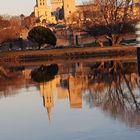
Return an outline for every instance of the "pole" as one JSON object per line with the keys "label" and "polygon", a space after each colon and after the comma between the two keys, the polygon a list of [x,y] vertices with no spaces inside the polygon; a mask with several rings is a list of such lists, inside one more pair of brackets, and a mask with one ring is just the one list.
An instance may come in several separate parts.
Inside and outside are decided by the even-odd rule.
{"label": "pole", "polygon": [[138,73],[140,77],[140,22],[139,20],[136,24],[136,35],[137,49],[137,59],[138,69]]}
{"label": "pole", "polygon": [[79,44],[78,35],[75,36],[76,43],[77,47]]}

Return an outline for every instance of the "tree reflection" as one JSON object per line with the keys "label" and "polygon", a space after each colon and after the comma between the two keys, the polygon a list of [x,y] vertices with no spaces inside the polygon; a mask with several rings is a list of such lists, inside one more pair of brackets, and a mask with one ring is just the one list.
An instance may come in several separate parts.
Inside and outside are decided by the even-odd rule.
{"label": "tree reflection", "polygon": [[0,79],[7,78],[9,77],[8,70],[8,69],[3,68],[5,67],[0,66]]}
{"label": "tree reflection", "polygon": [[46,82],[54,79],[56,74],[58,73],[58,65],[56,64],[52,64],[48,66],[45,66],[43,65],[36,69],[34,69],[31,73],[31,79],[36,82],[40,82],[38,83],[42,82]]}
{"label": "tree reflection", "polygon": [[0,66],[0,79],[14,79],[20,75],[22,74],[22,70],[26,69],[22,66],[20,67],[7,67],[9,68]]}
{"label": "tree reflection", "polygon": [[85,94],[84,98],[86,101],[90,106],[94,106],[102,108],[102,110],[109,114],[114,118],[116,119],[120,119],[123,121],[129,122],[131,125],[136,123],[136,124],[140,125],[140,119],[139,115],[140,107],[140,94],[138,91],[138,81],[138,77],[136,73],[136,64],[133,63],[125,64],[122,63],[121,68],[119,66],[115,68],[117,70],[111,71],[106,66],[106,70],[102,71],[94,67],[92,67],[92,71],[94,71],[89,78],[89,90],[88,94]]}
{"label": "tree reflection", "polygon": [[[52,107],[55,101],[53,96],[57,92],[59,100],[64,99],[69,99],[70,108],[82,108],[83,104],[81,99],[84,99],[88,105],[97,107],[101,108],[104,112],[108,114],[115,119],[118,119],[126,122],[132,126],[135,125],[140,125],[140,119],[139,115],[140,107],[140,98],[138,78],[137,71],[136,63],[118,63],[117,61],[111,62],[104,62],[102,69],[99,67],[101,63],[82,65],[84,64],[72,65],[59,65],[59,75],[57,75],[58,71],[58,65],[54,64],[47,66],[43,65],[31,71],[31,75],[29,69],[24,69],[27,70],[23,72],[24,67],[9,70],[16,74],[22,72],[21,76],[17,75],[17,77],[10,80],[6,78],[0,79],[0,96],[7,96],[14,93],[10,91],[12,86],[9,85],[15,85],[15,87],[25,85],[23,82],[26,82],[24,78],[28,78],[30,81],[30,77],[27,77],[30,75],[33,81],[40,83],[33,86],[39,86],[38,91],[39,89],[43,98],[43,102],[48,111],[49,115],[51,115],[50,107]],[[9,93],[5,92],[7,88],[5,85],[7,85],[9,89]],[[24,77],[22,77],[22,73],[25,73]],[[6,70],[6,74],[8,74],[8,70]],[[4,81],[7,83],[4,85]],[[83,98],[81,97],[83,93]]]}
{"label": "tree reflection", "polygon": [[16,91],[18,90],[26,86],[27,86],[27,80],[23,72],[26,69],[22,66],[18,67],[4,67],[0,66],[0,98],[3,97],[13,96],[14,95],[18,93],[20,93]]}

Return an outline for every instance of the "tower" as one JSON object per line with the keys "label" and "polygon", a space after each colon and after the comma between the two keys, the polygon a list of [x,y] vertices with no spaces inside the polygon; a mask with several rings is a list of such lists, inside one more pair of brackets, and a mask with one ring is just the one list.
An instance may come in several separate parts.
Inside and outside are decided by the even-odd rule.
{"label": "tower", "polygon": [[133,4],[140,3],[140,0],[132,0]]}
{"label": "tower", "polygon": [[75,0],[63,0],[64,12],[64,18],[65,20],[70,16],[76,11]]}
{"label": "tower", "polygon": [[140,8],[139,3],[140,5],[140,0],[132,0],[132,4],[133,8],[132,6],[133,10],[133,14],[134,16],[138,16],[139,14]]}
{"label": "tower", "polygon": [[52,12],[56,11],[57,9],[61,9],[63,6],[63,0],[51,0],[51,6]]}
{"label": "tower", "polygon": [[52,12],[56,15],[58,15],[56,16],[61,18],[59,19],[65,19],[66,21],[68,17],[69,17],[76,11],[75,0],[51,0],[51,4]]}
{"label": "tower", "polygon": [[36,4],[34,8],[35,17],[39,19],[41,21],[39,22],[44,22],[45,21],[47,23],[55,23],[56,21],[55,22],[55,17],[51,15],[51,11],[49,6],[47,4],[46,0],[36,0]]}
{"label": "tower", "polygon": [[47,5],[47,4],[46,0],[36,0],[36,3],[38,7],[42,7]]}

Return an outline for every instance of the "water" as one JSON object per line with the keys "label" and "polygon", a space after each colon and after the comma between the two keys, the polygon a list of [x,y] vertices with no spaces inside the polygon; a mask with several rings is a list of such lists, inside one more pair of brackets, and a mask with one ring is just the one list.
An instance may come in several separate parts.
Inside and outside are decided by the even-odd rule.
{"label": "water", "polygon": [[[30,140],[28,139],[37,140],[58,140],[56,139],[65,140],[107,140],[111,139],[116,140],[138,140],[140,137],[140,121],[139,106],[140,98],[138,78],[136,64],[134,63],[123,64],[123,71],[117,68],[117,73],[108,71],[104,69],[96,69],[100,67],[90,62],[91,63],[63,64],[58,64],[58,70],[51,72],[51,80],[47,78],[45,82],[40,81],[42,77],[48,76],[50,74],[43,73],[39,70],[37,74],[37,82],[36,82],[33,74],[31,79],[31,71],[37,71],[39,67],[31,67],[5,68],[6,74],[9,76],[5,77],[1,76],[0,85],[0,140]],[[39,68],[44,72],[47,68],[43,66]]]}

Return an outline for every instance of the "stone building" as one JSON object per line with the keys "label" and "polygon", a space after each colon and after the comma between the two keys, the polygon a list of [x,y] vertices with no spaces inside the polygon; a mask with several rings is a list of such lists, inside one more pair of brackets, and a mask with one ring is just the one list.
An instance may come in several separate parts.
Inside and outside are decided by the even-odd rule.
{"label": "stone building", "polygon": [[[85,8],[89,10],[92,9],[92,10],[95,9],[95,11],[98,11],[98,5],[97,7],[98,0],[93,0],[93,2],[89,3],[84,4],[86,5],[76,5],[76,0],[50,0],[50,6],[48,6],[47,0],[36,0],[36,5],[34,9],[35,17],[39,19],[41,21],[39,22],[56,23],[57,20],[63,20],[67,21],[67,19],[73,15],[76,11],[80,11],[84,9],[85,11]],[[133,10],[133,12],[137,13],[136,12],[140,9],[137,7],[140,7],[140,0],[132,0]]]}
{"label": "stone building", "polygon": [[135,3],[140,3],[140,0],[132,0],[134,4]]}
{"label": "stone building", "polygon": [[51,8],[52,12],[56,11],[57,9],[61,9],[63,6],[63,0],[51,0]]}
{"label": "stone building", "polygon": [[140,0],[132,0],[133,12],[134,16],[139,15],[140,5]]}
{"label": "stone building", "polygon": [[51,2],[52,12],[56,12],[57,14],[63,10],[63,13],[64,17],[63,17],[65,20],[70,16],[76,11],[76,7],[75,0],[51,0]]}
{"label": "stone building", "polygon": [[72,14],[76,11],[75,0],[65,0],[63,1],[64,11],[64,19],[66,19]]}
{"label": "stone building", "polygon": [[56,23],[55,16],[53,16],[51,12],[51,8],[47,5],[47,1],[45,0],[36,0],[36,4],[34,8],[34,11],[35,17],[39,19],[41,23],[42,22],[43,24],[43,22],[48,23]]}

